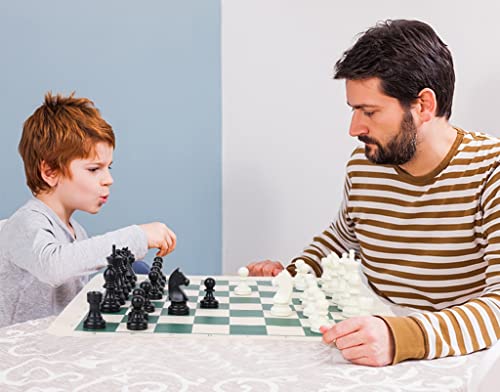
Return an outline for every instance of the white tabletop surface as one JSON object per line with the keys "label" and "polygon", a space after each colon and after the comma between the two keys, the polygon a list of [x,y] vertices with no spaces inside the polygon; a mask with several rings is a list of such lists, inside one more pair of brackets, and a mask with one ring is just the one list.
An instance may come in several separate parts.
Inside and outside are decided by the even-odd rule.
{"label": "white tabletop surface", "polygon": [[105,334],[93,334],[89,336],[58,336],[48,333],[47,329],[55,318],[51,317],[10,326],[0,329],[0,391],[165,391],[260,391],[449,391],[465,391],[468,382],[485,352],[481,352],[466,356],[433,360],[409,361],[393,366],[375,368],[353,365],[344,360],[339,351],[320,342],[254,339],[245,337],[227,340],[220,338],[195,339],[166,337],[162,339],[151,339],[142,335],[127,335],[115,336],[111,339]]}

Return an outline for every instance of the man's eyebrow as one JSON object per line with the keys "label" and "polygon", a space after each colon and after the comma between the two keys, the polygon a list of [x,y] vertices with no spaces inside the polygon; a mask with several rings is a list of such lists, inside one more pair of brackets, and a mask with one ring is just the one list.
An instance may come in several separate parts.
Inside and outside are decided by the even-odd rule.
{"label": "man's eyebrow", "polygon": [[378,106],[377,105],[365,104],[352,105],[348,102],[347,101],[347,105],[352,108],[355,109],[376,108],[378,108]]}

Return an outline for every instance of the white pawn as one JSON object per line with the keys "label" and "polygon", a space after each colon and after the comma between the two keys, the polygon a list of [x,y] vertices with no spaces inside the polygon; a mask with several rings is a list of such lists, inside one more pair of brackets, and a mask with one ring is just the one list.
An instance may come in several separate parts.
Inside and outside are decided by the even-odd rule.
{"label": "white pawn", "polygon": [[294,279],[295,288],[300,291],[301,291],[305,290],[307,286],[306,277],[309,274],[310,268],[305,262],[304,260],[300,259],[295,262],[296,272]]}
{"label": "white pawn", "polygon": [[251,295],[252,291],[251,287],[247,284],[247,278],[249,274],[249,270],[245,267],[242,267],[238,269],[238,274],[240,278],[240,282],[239,283],[234,290],[234,294],[241,296],[246,296]]}

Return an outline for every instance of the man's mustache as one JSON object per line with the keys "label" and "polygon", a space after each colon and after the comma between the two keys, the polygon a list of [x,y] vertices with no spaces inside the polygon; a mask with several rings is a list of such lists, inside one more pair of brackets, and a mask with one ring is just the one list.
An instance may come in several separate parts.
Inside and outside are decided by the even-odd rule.
{"label": "man's mustache", "polygon": [[362,142],[370,144],[374,144],[378,145],[379,144],[376,140],[369,137],[370,136],[361,135],[363,136],[358,136],[358,140]]}

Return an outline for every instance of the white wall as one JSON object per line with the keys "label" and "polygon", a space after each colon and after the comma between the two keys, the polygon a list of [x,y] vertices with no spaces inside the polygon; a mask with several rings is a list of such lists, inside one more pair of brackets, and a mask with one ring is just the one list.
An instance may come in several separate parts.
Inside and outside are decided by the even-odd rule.
{"label": "white wall", "polygon": [[366,1],[348,2],[316,0],[222,0],[222,85],[223,107],[223,272],[230,273],[249,262],[268,258],[279,259],[285,263],[304,248],[314,236],[324,229],[335,214],[340,201],[345,164],[356,141],[347,135],[350,113],[345,103],[344,81],[332,81],[334,63],[355,41],[355,36],[380,20],[391,18],[419,19],[430,23],[449,46],[454,56],[457,85],[451,123],[466,129],[485,131],[500,136],[496,115],[500,101],[497,97],[500,87],[500,42],[497,19],[500,12],[500,6],[494,1],[477,1],[472,5],[449,0],[408,3],[397,1]]}

